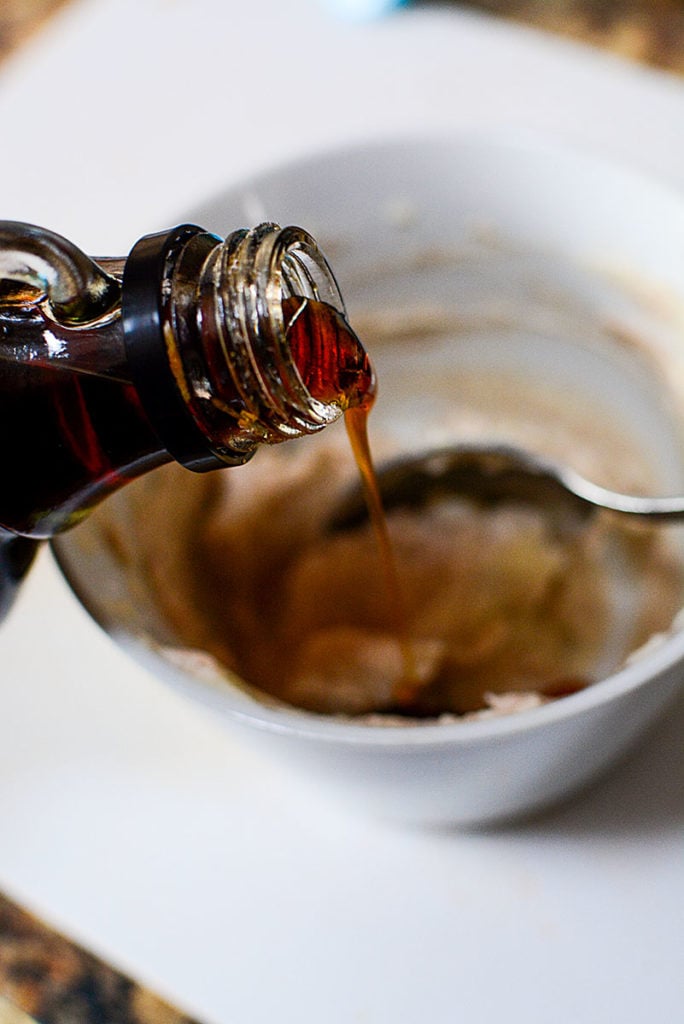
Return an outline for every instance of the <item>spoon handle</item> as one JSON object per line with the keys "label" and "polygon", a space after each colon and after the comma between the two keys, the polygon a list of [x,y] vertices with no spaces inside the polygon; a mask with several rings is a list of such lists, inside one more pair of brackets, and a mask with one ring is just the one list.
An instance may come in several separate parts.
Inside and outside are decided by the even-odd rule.
{"label": "spoon handle", "polygon": [[623,494],[611,490],[587,480],[570,469],[557,470],[560,481],[571,491],[579,497],[597,507],[654,521],[667,522],[684,521],[684,496],[679,495],[654,497]]}

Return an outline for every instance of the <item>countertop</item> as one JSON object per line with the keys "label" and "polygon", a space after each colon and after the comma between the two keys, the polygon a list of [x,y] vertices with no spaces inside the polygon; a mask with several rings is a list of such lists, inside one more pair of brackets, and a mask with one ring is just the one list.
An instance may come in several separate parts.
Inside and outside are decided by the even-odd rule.
{"label": "countertop", "polygon": [[0,894],[0,1023],[14,1024],[13,1007],[45,1024],[67,1024],[111,1021],[117,1024],[192,1024],[191,1019],[168,1005],[143,987],[47,926],[44,922]]}

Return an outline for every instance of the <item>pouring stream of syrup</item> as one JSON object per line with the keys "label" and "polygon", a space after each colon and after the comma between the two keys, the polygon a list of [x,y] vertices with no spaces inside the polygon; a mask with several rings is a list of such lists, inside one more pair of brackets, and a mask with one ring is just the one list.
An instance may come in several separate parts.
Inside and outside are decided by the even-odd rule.
{"label": "pouring stream of syrup", "polygon": [[292,357],[309,392],[319,400],[338,405],[344,412],[345,424],[352,451],[360,476],[387,596],[389,617],[400,647],[402,662],[401,681],[394,696],[399,706],[411,704],[415,696],[418,680],[416,661],[408,624],[406,605],[369,443],[368,418],[376,397],[375,375],[368,356],[343,315],[331,306],[314,300],[288,299],[283,304],[284,314],[289,321],[287,335]]}

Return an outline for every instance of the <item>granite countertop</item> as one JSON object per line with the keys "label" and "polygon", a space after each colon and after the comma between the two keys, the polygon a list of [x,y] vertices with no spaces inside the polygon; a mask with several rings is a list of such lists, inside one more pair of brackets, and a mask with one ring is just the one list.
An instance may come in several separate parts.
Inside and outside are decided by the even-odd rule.
{"label": "granite countertop", "polygon": [[189,1018],[119,972],[49,928],[42,922],[0,894],[0,1024],[29,1024],[33,1018],[44,1024],[194,1024]]}
{"label": "granite countertop", "polygon": [[[43,1024],[89,1024],[93,1022],[124,1024],[191,1024],[189,1018],[78,946],[64,938],[4,896],[0,895],[0,1024],[27,1024],[33,1017]],[[530,24],[605,48],[629,58],[677,72],[684,72],[684,0],[482,0],[463,5]],[[4,0],[0,6],[0,59],[5,57],[69,0]]]}

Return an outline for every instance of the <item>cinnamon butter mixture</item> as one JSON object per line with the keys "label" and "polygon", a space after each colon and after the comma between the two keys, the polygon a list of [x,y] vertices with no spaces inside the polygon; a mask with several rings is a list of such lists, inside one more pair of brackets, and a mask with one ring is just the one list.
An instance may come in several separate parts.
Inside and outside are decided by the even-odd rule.
{"label": "cinnamon butter mixture", "polygon": [[[331,508],[351,481],[348,450],[309,443],[262,454],[239,472],[205,477],[200,524],[193,517],[192,586],[182,586],[183,601],[165,610],[188,647],[206,652],[263,692],[300,708],[331,714],[409,719],[510,712],[573,692],[615,668],[648,637],[669,627],[682,594],[680,572],[661,531],[625,530],[613,520],[599,518],[576,538],[558,538],[537,509],[508,505],[484,511],[452,498],[417,512],[397,511],[388,517],[404,599],[413,666],[410,693],[406,686],[406,662],[391,614],[374,539],[367,524],[340,533],[327,529]],[[623,588],[628,572],[629,601],[614,602],[616,556]]]}

